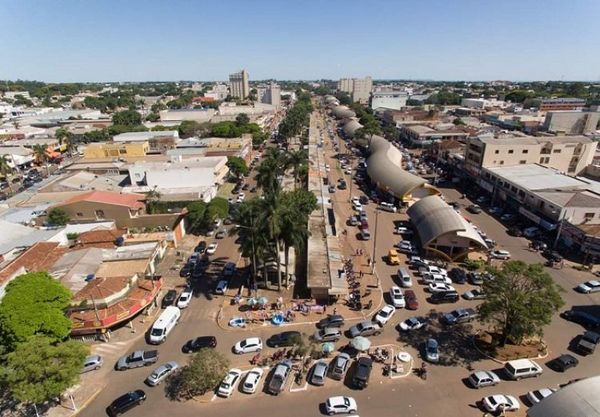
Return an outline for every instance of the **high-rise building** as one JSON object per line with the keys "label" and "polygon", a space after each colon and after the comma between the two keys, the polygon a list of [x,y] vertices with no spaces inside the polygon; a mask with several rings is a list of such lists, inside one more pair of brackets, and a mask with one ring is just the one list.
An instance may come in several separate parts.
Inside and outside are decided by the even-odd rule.
{"label": "high-rise building", "polygon": [[274,105],[278,107],[280,105],[281,95],[281,91],[280,86],[272,82],[268,85],[261,85],[256,87],[257,95],[257,102]]}
{"label": "high-rise building", "polygon": [[367,104],[369,100],[370,95],[372,88],[372,77],[366,77],[362,79],[355,78],[351,79],[347,78],[343,78],[338,81],[338,90],[351,94],[353,102],[359,102],[363,104]]}
{"label": "high-rise building", "polygon": [[340,91],[345,92],[351,94],[353,90],[353,79],[347,78],[343,78],[338,81],[337,89]]}
{"label": "high-rise building", "polygon": [[250,91],[249,84],[249,74],[244,70],[240,70],[242,71],[236,73],[230,74],[229,78],[230,84],[230,96],[237,98],[244,99],[249,96]]}

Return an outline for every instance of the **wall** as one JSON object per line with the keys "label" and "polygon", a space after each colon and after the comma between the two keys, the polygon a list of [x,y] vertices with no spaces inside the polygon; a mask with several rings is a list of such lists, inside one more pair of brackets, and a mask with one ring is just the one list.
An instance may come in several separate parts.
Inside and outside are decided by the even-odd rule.
{"label": "wall", "polygon": [[141,157],[146,155],[149,150],[149,142],[115,143],[108,142],[106,143],[92,143],[87,145],[84,150],[84,159],[120,158],[131,157]]}
{"label": "wall", "polygon": [[[129,227],[131,223],[130,209],[124,206],[112,205],[102,203],[83,201],[81,201],[60,206],[69,216],[73,222],[83,222],[96,221],[104,219],[109,220],[114,220],[117,227]],[[96,210],[102,210],[104,215],[101,218],[96,215]]]}
{"label": "wall", "polygon": [[547,112],[544,124],[544,129],[553,132],[559,132],[567,134],[583,134],[593,132],[596,130],[600,119],[600,112],[563,111],[565,112]]}
{"label": "wall", "polygon": [[406,94],[396,93],[374,93],[372,97],[371,104],[370,108],[375,109],[382,107],[386,108],[398,110],[406,106],[407,98],[408,97]]}

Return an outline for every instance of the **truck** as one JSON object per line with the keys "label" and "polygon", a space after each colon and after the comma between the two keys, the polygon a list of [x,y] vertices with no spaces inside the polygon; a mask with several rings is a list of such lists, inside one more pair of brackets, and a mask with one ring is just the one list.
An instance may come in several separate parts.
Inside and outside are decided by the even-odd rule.
{"label": "truck", "polygon": [[277,365],[269,382],[267,389],[268,392],[273,395],[277,395],[283,390],[288,377],[290,373],[292,368],[292,364],[290,360],[285,360]]}
{"label": "truck", "polygon": [[474,309],[470,308],[464,308],[458,309],[452,311],[448,313],[443,314],[442,321],[446,324],[450,325],[463,323],[471,321],[478,317],[478,313]]}
{"label": "truck", "polygon": [[135,351],[128,355],[120,358],[115,366],[116,370],[122,370],[131,369],[144,366],[148,366],[157,362],[158,360],[158,350],[153,350],[149,351],[139,350],[140,351]]}
{"label": "truck", "polygon": [[600,341],[600,334],[596,332],[592,331],[587,331],[581,336],[580,336],[579,340],[576,346],[576,349],[580,354],[585,355],[594,353],[596,347]]}

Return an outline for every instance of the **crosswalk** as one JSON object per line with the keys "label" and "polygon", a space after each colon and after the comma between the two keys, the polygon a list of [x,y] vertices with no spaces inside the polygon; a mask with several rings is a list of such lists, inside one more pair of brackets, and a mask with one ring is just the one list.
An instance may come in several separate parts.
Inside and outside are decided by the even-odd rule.
{"label": "crosswalk", "polygon": [[122,341],[119,342],[113,342],[97,344],[92,345],[91,350],[92,354],[96,354],[102,356],[118,356],[123,354],[124,350],[124,346],[130,342]]}

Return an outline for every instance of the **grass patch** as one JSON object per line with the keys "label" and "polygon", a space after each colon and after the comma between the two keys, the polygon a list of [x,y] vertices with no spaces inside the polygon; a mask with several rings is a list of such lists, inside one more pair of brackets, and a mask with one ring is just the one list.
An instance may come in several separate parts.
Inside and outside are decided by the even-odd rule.
{"label": "grass patch", "polygon": [[227,199],[230,195],[232,191],[236,184],[228,182],[226,182],[220,186],[217,192],[217,196],[220,197]]}

